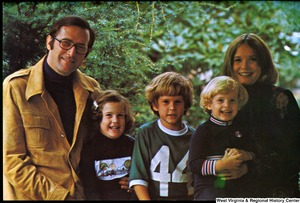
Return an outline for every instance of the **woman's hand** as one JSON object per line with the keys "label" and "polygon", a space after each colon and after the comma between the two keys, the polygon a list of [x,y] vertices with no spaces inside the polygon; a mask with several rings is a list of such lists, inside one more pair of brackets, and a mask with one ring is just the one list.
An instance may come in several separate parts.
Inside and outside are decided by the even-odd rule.
{"label": "woman's hand", "polygon": [[216,175],[222,178],[220,179],[226,180],[230,180],[237,179],[241,177],[247,173],[248,171],[247,165],[246,163],[242,163],[237,169],[233,169],[227,170],[221,173],[219,173]]}

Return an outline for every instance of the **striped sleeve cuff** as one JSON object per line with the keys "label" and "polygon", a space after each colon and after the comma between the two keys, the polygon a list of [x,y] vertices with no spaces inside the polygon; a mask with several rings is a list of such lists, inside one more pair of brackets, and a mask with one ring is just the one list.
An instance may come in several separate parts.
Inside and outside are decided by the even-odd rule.
{"label": "striped sleeve cuff", "polygon": [[205,160],[202,165],[202,167],[201,172],[203,176],[210,175],[216,175],[215,170],[216,160]]}

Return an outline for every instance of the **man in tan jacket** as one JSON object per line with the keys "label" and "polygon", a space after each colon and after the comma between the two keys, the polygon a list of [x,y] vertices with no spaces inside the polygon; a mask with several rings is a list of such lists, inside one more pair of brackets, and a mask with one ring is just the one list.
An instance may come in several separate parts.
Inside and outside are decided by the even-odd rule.
{"label": "man in tan jacket", "polygon": [[82,146],[89,138],[88,125],[90,117],[89,112],[92,104],[91,95],[101,93],[100,87],[96,80],[82,73],[78,69],[92,48],[95,38],[95,33],[87,21],[77,16],[66,16],[55,23],[46,39],[46,44],[48,52],[37,64],[27,69],[20,70],[8,76],[3,83],[3,192],[4,200],[62,200],[85,199],[84,193],[80,178],[78,178],[80,157]]}

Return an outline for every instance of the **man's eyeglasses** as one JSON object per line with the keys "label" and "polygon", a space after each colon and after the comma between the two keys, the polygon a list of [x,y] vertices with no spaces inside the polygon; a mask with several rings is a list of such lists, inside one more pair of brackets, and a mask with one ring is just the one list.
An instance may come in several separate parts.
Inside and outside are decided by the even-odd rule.
{"label": "man's eyeglasses", "polygon": [[59,45],[62,49],[67,50],[71,49],[74,45],[76,48],[76,52],[81,55],[83,55],[87,53],[88,49],[86,46],[79,44],[74,44],[72,41],[65,39],[60,40],[53,36],[52,37],[59,42]]}

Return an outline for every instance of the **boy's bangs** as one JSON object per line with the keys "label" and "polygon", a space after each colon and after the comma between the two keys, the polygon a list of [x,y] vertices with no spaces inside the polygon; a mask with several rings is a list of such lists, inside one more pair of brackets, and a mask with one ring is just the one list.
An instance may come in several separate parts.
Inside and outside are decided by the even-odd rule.
{"label": "boy's bangs", "polygon": [[161,87],[161,92],[160,90],[161,94],[159,95],[172,96],[180,96],[184,95],[184,90],[180,87],[182,86],[176,85],[169,86],[171,85],[167,86],[165,86]]}

